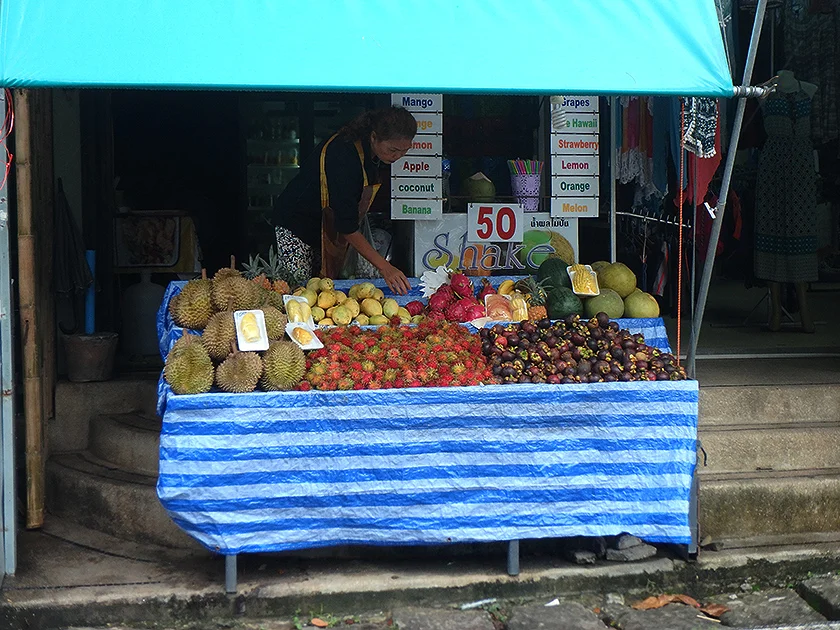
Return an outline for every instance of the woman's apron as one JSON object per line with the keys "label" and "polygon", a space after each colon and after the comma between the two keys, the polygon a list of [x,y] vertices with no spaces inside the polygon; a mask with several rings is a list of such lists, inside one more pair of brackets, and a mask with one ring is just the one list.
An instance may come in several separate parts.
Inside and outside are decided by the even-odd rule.
{"label": "woman's apron", "polygon": [[[322,216],[321,241],[321,265],[320,276],[324,278],[337,278],[342,270],[347,253],[349,245],[344,236],[338,233],[335,228],[335,215],[330,206],[328,185],[325,167],[326,152],[328,147],[338,134],[334,134],[325,144],[320,154],[320,177]],[[380,184],[369,184],[364,162],[364,152],[361,141],[357,140],[354,144],[359,156],[363,177],[363,187],[358,209],[360,223],[366,215],[380,187]]]}

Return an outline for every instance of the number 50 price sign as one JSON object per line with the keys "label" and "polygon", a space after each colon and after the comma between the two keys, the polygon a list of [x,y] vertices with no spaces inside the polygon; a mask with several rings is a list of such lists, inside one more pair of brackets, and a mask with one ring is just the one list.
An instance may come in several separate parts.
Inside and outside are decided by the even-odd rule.
{"label": "number 50 price sign", "polygon": [[521,242],[523,238],[523,211],[520,204],[490,204],[472,203],[468,205],[467,228],[467,241],[472,243],[493,242]]}

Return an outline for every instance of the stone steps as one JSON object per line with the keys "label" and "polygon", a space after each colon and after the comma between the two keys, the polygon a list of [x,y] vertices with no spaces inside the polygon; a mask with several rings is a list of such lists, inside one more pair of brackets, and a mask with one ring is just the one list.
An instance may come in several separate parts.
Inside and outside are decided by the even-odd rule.
{"label": "stone steps", "polygon": [[87,527],[124,539],[176,548],[197,549],[199,545],[177,527],[164,510],[156,495],[156,475],[127,471],[99,459],[88,452],[52,456],[47,465],[47,505],[50,513]]}
{"label": "stone steps", "polygon": [[[813,385],[701,386],[699,433],[706,455],[699,458],[699,515],[701,534],[724,540],[817,536],[837,530],[840,519],[840,383]],[[195,543],[171,522],[156,497],[155,484],[158,462],[160,420],[148,410],[157,388],[154,381],[146,380],[135,383],[115,383],[94,395],[105,397],[87,408],[75,400],[70,408],[92,414],[84,430],[77,425],[69,443],[75,447],[72,453],[61,454],[62,448],[54,448],[48,469],[48,510],[78,523],[130,540],[145,540],[172,547],[195,547]],[[66,409],[63,413],[65,427],[70,422]],[[61,396],[68,397],[71,389],[65,388]]]}
{"label": "stone steps", "polygon": [[89,433],[88,451],[97,459],[108,462],[116,468],[156,476],[158,472],[161,419],[156,417],[152,418],[135,413],[100,415],[91,419]]}

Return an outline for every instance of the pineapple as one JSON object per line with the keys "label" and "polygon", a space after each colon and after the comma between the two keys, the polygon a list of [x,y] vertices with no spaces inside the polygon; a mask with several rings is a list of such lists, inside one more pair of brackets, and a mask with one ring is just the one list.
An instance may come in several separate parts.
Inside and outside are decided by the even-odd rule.
{"label": "pineapple", "polygon": [[531,320],[539,320],[547,317],[547,313],[545,305],[547,298],[547,291],[551,288],[546,281],[539,282],[533,277],[528,277],[516,283],[516,290],[524,293],[528,306],[528,318]]}
{"label": "pineapple", "polygon": [[259,254],[255,256],[250,256],[248,263],[243,264],[244,275],[247,279],[252,280],[264,288],[270,289],[270,284],[263,270],[265,265],[265,262]]}
{"label": "pineapple", "polygon": [[288,283],[283,277],[283,268],[280,262],[280,258],[274,246],[269,249],[268,258],[268,262],[264,264],[264,269],[266,273],[268,281],[270,285],[268,288],[282,295],[290,293],[290,288]]}

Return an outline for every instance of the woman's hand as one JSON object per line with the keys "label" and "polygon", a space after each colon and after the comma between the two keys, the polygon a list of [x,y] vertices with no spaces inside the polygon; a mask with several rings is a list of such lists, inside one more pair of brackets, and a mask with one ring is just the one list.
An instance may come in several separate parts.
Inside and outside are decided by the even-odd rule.
{"label": "woman's hand", "polygon": [[383,257],[372,247],[361,233],[357,232],[346,234],[345,237],[349,244],[356,249],[357,252],[374,265],[381,273],[391,291],[397,294],[404,295],[411,289],[410,284],[405,275],[397,268],[390,263]]}
{"label": "woman's hand", "polygon": [[386,283],[393,293],[404,295],[411,289],[410,284],[404,273],[391,264],[386,262],[380,271]]}

